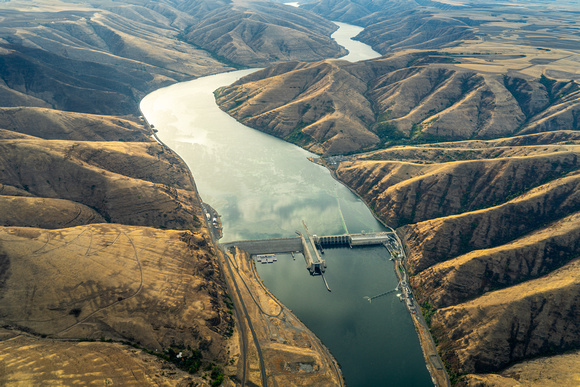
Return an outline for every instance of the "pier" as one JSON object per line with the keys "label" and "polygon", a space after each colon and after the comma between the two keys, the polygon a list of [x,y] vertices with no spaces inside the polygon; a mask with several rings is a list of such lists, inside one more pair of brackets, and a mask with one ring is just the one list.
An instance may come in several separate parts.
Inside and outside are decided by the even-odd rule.
{"label": "pier", "polygon": [[379,294],[371,297],[366,296],[364,297],[370,304],[372,301],[373,300],[382,297],[397,291],[400,289],[396,288]]}

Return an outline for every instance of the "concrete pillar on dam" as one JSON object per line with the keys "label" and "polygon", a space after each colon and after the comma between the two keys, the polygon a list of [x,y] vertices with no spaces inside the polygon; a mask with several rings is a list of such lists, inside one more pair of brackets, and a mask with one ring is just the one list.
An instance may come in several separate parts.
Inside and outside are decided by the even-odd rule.
{"label": "concrete pillar on dam", "polygon": [[307,245],[307,243],[304,237],[305,236],[300,235],[303,253],[305,260],[307,269],[309,270],[310,274],[313,274],[315,269],[314,264],[314,263],[310,250]]}

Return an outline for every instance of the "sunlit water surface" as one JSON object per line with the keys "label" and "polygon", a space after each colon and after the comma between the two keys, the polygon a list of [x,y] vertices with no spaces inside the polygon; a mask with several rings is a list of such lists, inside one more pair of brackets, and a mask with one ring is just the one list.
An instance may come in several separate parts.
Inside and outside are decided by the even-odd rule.
{"label": "sunlit water surface", "polygon": [[[214,75],[178,84],[150,93],[141,103],[141,108],[148,121],[159,130],[158,137],[182,157],[193,173],[201,197],[221,214],[224,231],[222,242],[245,239],[295,236],[296,229],[303,232],[302,219],[306,222],[311,233],[321,235],[384,230],[360,199],[331,177],[327,170],[307,160],[312,154],[293,145],[242,125],[220,110],[215,103],[213,91],[251,73],[254,69]],[[265,285],[313,331],[331,351],[341,365],[348,386],[426,386],[431,384],[411,318],[395,292],[369,302],[363,297],[376,295],[397,287],[393,265],[383,247],[355,249],[328,249],[324,255],[328,265],[325,276],[333,292],[327,291],[321,278],[308,275],[302,256],[280,256],[275,264],[258,265],[258,271]],[[350,33],[332,35],[341,43],[360,28],[341,24],[341,30],[350,29]],[[369,59],[368,50],[358,55],[356,47],[350,46],[351,58]]]}

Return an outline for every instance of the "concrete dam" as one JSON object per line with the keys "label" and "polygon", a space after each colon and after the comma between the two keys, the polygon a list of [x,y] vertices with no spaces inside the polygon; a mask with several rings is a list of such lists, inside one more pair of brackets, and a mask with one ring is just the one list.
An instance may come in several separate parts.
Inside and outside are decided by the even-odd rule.
{"label": "concrete dam", "polygon": [[223,244],[224,249],[228,249],[232,247],[237,247],[247,252],[251,255],[272,254],[280,254],[296,252],[302,252],[303,248],[301,238],[299,237],[284,238],[264,239],[252,240],[236,241]]}
{"label": "concrete dam", "polygon": [[274,254],[280,254],[299,253],[303,254],[307,269],[311,275],[322,275],[327,268],[326,261],[320,257],[319,248],[323,253],[323,247],[357,247],[377,245],[384,245],[388,248],[387,243],[395,243],[396,239],[392,236],[393,232],[365,233],[324,236],[309,235],[306,227],[308,240],[314,248],[314,255],[311,251],[305,238],[301,233],[297,231],[298,237],[236,241],[223,244],[223,248],[227,250],[233,247],[241,248],[252,256]]}

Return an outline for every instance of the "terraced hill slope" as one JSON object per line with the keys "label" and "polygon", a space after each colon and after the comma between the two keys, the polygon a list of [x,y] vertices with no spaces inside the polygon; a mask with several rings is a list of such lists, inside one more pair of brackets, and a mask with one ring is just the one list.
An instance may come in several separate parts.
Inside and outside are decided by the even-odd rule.
{"label": "terraced hill slope", "polygon": [[[480,65],[474,70],[472,55],[462,55],[451,52],[414,52],[396,54],[369,61],[354,63],[337,60],[331,60],[310,64],[292,62],[272,67],[250,75],[216,92],[217,100],[221,108],[245,124],[295,143],[317,153],[326,155],[341,154],[375,148],[399,141],[425,142],[424,141],[497,138],[519,134],[544,132],[556,129],[579,129],[580,87],[575,80],[556,80],[543,75],[539,66],[533,76],[529,67],[535,67],[529,58],[504,55],[493,55],[494,64]],[[529,64],[526,73],[508,69],[515,65],[514,61]],[[550,52],[543,54],[555,59],[565,57],[565,53]],[[580,74],[570,73],[571,78],[577,78]]]}
{"label": "terraced hill slope", "polygon": [[[579,348],[580,317],[578,313],[580,266],[580,131],[556,131],[492,141],[469,141],[397,147],[353,157],[339,164],[335,174],[364,198],[382,220],[399,227],[408,255],[407,265],[411,275],[411,283],[438,345],[438,349],[455,380],[473,383],[495,380],[491,375],[476,375],[502,371],[504,375],[512,375],[506,368],[514,363],[540,356],[563,354]],[[519,368],[532,372],[542,363],[526,363]]]}
{"label": "terraced hill slope", "polygon": [[118,115],[138,112],[138,103],[145,94],[162,86],[196,77],[230,70],[237,66],[262,66],[283,60],[318,60],[342,55],[345,51],[329,38],[336,26],[313,13],[269,2],[253,1],[222,1],[100,2],[93,4],[63,1],[51,2],[38,0],[33,3],[14,1],[0,3],[0,106],[23,106],[47,107],[70,111]]}

